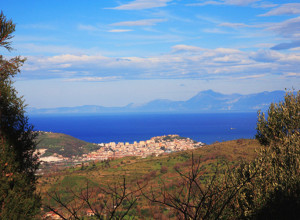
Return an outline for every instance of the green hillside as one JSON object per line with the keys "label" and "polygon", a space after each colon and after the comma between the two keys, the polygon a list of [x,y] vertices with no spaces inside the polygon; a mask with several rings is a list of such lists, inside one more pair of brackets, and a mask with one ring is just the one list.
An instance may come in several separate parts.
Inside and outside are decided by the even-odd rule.
{"label": "green hillside", "polygon": [[48,132],[38,132],[38,135],[36,140],[37,144],[37,149],[47,149],[45,153],[41,156],[50,156],[56,153],[65,157],[79,156],[86,153],[99,149],[99,146],[96,145],[91,143],[86,142],[65,134]]}

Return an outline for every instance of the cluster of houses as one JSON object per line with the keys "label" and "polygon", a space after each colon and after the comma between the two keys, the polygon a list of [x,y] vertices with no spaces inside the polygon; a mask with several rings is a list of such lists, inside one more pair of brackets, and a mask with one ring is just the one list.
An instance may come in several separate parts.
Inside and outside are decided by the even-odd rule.
{"label": "cluster of houses", "polygon": [[204,146],[205,144],[201,142],[197,142],[189,138],[183,138],[177,135],[166,135],[154,137],[149,140],[130,143],[126,142],[122,142],[116,143],[115,142],[105,143],[98,144],[99,148],[98,150],[85,154],[81,156],[64,157],[56,153],[50,156],[44,157],[43,158],[43,154],[46,149],[40,149],[39,151],[41,155],[40,160],[44,166],[38,170],[37,174],[43,175],[45,169],[59,170],[62,168],[70,166],[80,166],[83,164],[87,164],[91,161],[100,161],[124,157],[129,156],[138,156],[144,158],[151,155],[153,156],[157,156],[162,154],[192,149]]}
{"label": "cluster of houses", "polygon": [[137,142],[131,144],[127,142],[126,143],[122,142],[116,143],[114,142],[98,144],[100,146],[99,150],[86,154],[82,155],[82,160],[105,160],[111,158],[118,158],[128,156],[135,156],[146,157],[150,155],[154,155],[157,156],[164,153],[168,153],[192,149],[205,145],[201,142],[196,142],[188,138],[182,138],[177,135],[167,135],[163,136],[154,137],[149,140]]}

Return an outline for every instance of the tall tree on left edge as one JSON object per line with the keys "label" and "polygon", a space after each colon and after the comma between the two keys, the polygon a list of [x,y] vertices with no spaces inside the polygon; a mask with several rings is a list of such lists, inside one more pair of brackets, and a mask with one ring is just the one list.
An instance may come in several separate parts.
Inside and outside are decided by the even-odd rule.
{"label": "tall tree on left edge", "polygon": [[[33,131],[33,127],[28,123],[28,118],[25,114],[25,105],[22,97],[19,97],[17,92],[13,85],[13,78],[20,72],[20,68],[26,60],[18,56],[13,58],[5,59],[0,53],[0,170],[0,219],[35,219],[40,210],[41,202],[40,196],[36,191],[37,178],[35,174],[39,164],[37,155],[33,154],[36,149],[35,137],[37,137]],[[1,10],[0,17],[0,51],[4,49],[11,51],[12,49],[11,44],[12,34],[15,30],[15,24],[10,20],[7,19]]]}

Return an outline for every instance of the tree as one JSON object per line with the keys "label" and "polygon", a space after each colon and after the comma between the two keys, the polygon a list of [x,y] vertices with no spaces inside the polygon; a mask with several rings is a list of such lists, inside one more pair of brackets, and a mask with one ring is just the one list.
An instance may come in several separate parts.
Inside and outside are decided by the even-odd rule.
{"label": "tree", "polygon": [[129,190],[125,177],[116,183],[105,186],[103,186],[92,184],[88,181],[86,183],[86,187],[79,190],[79,192],[71,188],[64,188],[56,189],[47,194],[49,201],[45,205],[45,209],[50,210],[56,214],[62,219],[81,219],[89,214],[96,219],[104,220],[105,219],[125,219],[132,215],[135,216],[135,213],[129,213],[135,205],[136,207],[139,191],[140,190]]}
{"label": "tree", "polygon": [[[246,178],[247,174],[255,172],[258,174],[248,183],[240,193],[235,207],[239,207],[240,217],[246,218],[265,219],[298,219],[300,215],[300,93],[288,92],[283,101],[279,103],[272,103],[268,110],[267,119],[264,113],[259,112],[258,117],[256,139],[260,142],[262,146],[259,152],[258,158],[246,169],[240,170],[240,179]],[[234,210],[237,212],[237,208]]]}
{"label": "tree", "polygon": [[265,168],[268,168],[268,174],[264,176],[268,181],[268,189],[263,206],[257,211],[256,215],[260,217],[270,217],[296,219],[299,217],[300,213],[300,90],[298,93],[288,92],[285,97],[283,102],[272,104],[270,106],[267,119],[265,119],[265,114],[259,113],[257,128],[257,135],[256,137],[264,147],[262,148],[261,155],[266,158]]}
{"label": "tree", "polygon": [[[36,136],[33,131],[33,127],[28,123],[28,119],[25,115],[25,106],[22,97],[18,97],[16,89],[13,86],[13,77],[20,72],[20,68],[25,60],[20,57],[15,57],[7,60],[0,54],[0,165],[1,169],[0,180],[0,219],[32,219],[38,212],[40,208],[40,197],[36,192],[36,183],[37,179],[35,173],[39,165],[37,155],[33,154],[36,148],[35,138]],[[13,38],[12,34],[15,29],[15,25],[11,20],[7,20],[2,11],[0,14],[0,46],[10,51],[12,50],[10,39]]]}
{"label": "tree", "polygon": [[263,146],[269,146],[273,149],[276,142],[276,145],[284,143],[287,138],[291,141],[295,141],[295,139],[299,138],[300,126],[300,95],[299,91],[296,95],[292,92],[286,94],[283,102],[277,103],[271,103],[268,112],[268,116],[266,120],[265,113],[259,112],[258,118],[257,129],[257,133],[256,137]]}
{"label": "tree", "polygon": [[300,168],[300,90],[296,95],[291,92],[286,94],[284,101],[277,104],[272,103],[268,111],[268,116],[266,121],[265,115],[260,112],[257,125],[257,133],[256,137],[260,142],[264,146],[262,150],[262,154],[266,155],[271,166],[271,170],[274,174],[274,180],[279,186],[284,188],[298,180]]}
{"label": "tree", "polygon": [[241,178],[237,178],[237,170],[248,165],[243,163],[236,169],[229,168],[228,163],[225,169],[219,169],[218,166],[213,174],[204,178],[204,173],[202,167],[202,160],[194,158],[192,153],[191,165],[187,171],[176,170],[179,176],[176,184],[167,184],[163,179],[161,187],[156,188],[151,186],[147,191],[141,189],[142,195],[154,205],[159,205],[168,209],[170,216],[176,219],[184,219],[188,220],[193,219],[232,219],[235,215],[229,207],[233,205],[236,198],[239,193],[251,179],[255,177],[256,173],[249,175],[248,179]]}

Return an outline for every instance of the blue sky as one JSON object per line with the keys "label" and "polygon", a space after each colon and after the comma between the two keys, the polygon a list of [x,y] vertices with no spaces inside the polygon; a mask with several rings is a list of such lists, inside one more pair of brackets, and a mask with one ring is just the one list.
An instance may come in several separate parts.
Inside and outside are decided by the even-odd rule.
{"label": "blue sky", "polygon": [[89,105],[122,106],[132,103],[144,103],[154,99],[186,100],[200,91],[210,89],[227,94],[234,93],[246,94],[267,91],[290,89],[300,90],[300,0],[291,1],[275,0],[113,0],[45,0],[41,1],[33,0],[2,0],[0,8],[8,18],[12,19],[17,26],[13,42],[14,52],[7,52],[2,47],[0,52],[6,56],[22,55],[28,58],[15,84],[20,94],[24,96],[29,106],[41,108],[48,107]]}

